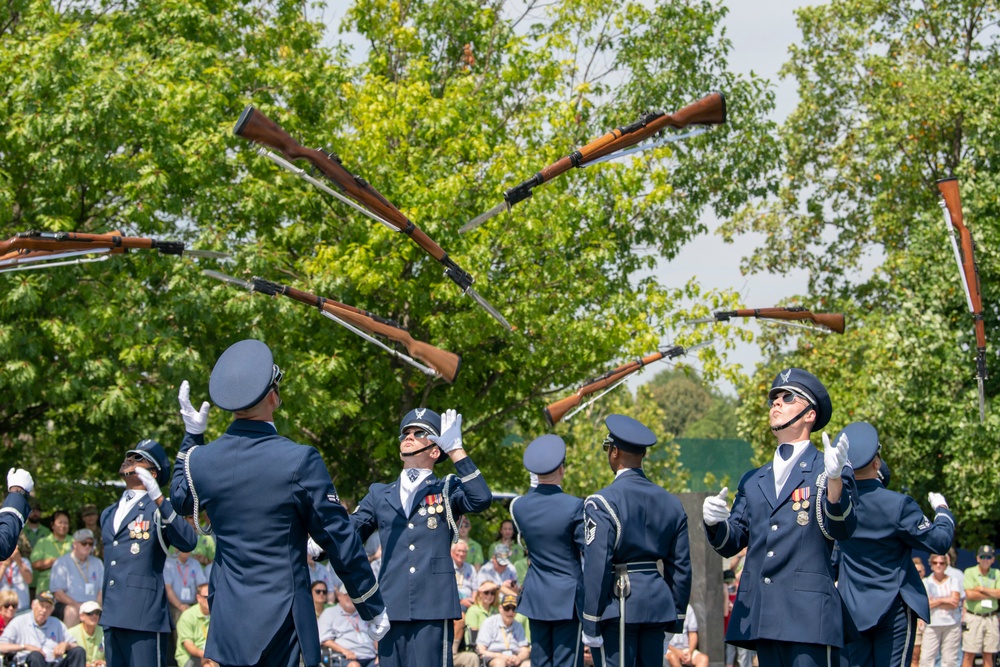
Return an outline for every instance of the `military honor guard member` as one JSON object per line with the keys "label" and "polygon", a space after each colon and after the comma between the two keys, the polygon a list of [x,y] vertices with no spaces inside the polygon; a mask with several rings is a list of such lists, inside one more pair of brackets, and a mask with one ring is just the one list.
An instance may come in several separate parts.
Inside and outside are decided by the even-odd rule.
{"label": "military honor guard member", "polygon": [[[847,467],[850,440],[843,436],[832,446],[824,433],[824,453],[810,443],[810,433],[824,428],[832,414],[832,403],[825,387],[816,377],[804,370],[792,368],[780,372],[773,382],[768,397],[770,427],[779,444],[772,462],[743,475],[731,511],[726,502],[727,489],[704,500],[703,517],[708,541],[722,557],[731,557],[749,547],[726,634],[726,642],[757,651],[760,665],[804,667],[839,664],[839,651],[845,644],[845,608],[836,587],[831,558],[835,540],[847,540],[854,532],[858,521],[854,498],[854,481]],[[847,632],[854,631],[848,619]]]}
{"label": "military honor guard member", "polygon": [[838,589],[861,636],[846,646],[843,663],[852,667],[880,667],[884,665],[909,665],[912,658],[918,617],[927,622],[930,616],[927,592],[912,560],[912,548],[945,554],[954,538],[955,522],[942,495],[931,492],[930,501],[936,513],[933,522],[925,516],[915,500],[906,495],[888,490],[879,479],[884,464],[880,455],[881,447],[876,429],[866,422],[855,422],[845,427],[835,440],[845,435],[850,443],[850,457],[857,489],[857,526],[851,538],[838,543],[841,552]]}
{"label": "military honor guard member", "polygon": [[[379,667],[453,666],[452,646],[455,620],[462,617],[450,549],[458,534],[456,520],[463,514],[485,511],[493,497],[480,471],[462,448],[461,415],[450,409],[442,416],[427,408],[417,408],[404,415],[399,428],[399,446],[403,467],[400,477],[388,484],[373,483],[350,518],[364,541],[377,530],[382,544],[382,562],[379,576],[391,627],[378,646]],[[431,468],[446,456],[451,459],[459,476],[436,477]]]}
{"label": "military honor guard member", "polygon": [[243,340],[229,347],[219,358],[210,377],[209,392],[214,404],[235,416],[225,434],[209,444],[203,444],[209,407],[207,401],[196,411],[190,403],[188,382],[181,383],[179,397],[186,433],[174,472],[170,493],[182,514],[198,516],[201,509],[207,512],[216,541],[216,556],[209,580],[211,617],[205,655],[225,667],[296,667],[302,654],[306,667],[318,665],[321,659],[318,629],[311,596],[306,554],[309,536],[324,549],[364,620],[371,621],[368,632],[377,640],[388,627],[380,592],[360,539],[352,527],[322,459],[315,448],[298,444],[277,434],[272,417],[281,404],[279,384],[283,374],[273,360],[272,352],[262,341]]}
{"label": "military honor guard member", "polygon": [[160,486],[169,483],[171,470],[170,461],[162,447],[155,440],[145,439],[126,453],[118,471],[127,486],[121,499],[105,509],[100,519],[105,549],[105,563],[102,588],[103,611],[100,622],[105,634],[105,656],[108,667],[164,667],[169,651],[170,619],[164,585],[163,572],[169,546],[188,551],[197,543],[195,530],[174,511],[170,499],[163,497]]}
{"label": "military honor guard member", "polygon": [[583,663],[580,613],[583,607],[582,554],[584,546],[583,525],[583,500],[562,492],[561,485],[565,472],[566,445],[558,435],[548,434],[536,439],[528,445],[523,456],[524,468],[538,476],[538,484],[525,495],[514,499],[508,508],[521,539],[528,548],[531,555],[531,564],[524,581],[517,610],[529,619],[531,634],[531,667],[580,667]]}
{"label": "military honor guard member", "polygon": [[18,539],[31,510],[29,503],[29,498],[34,486],[33,479],[26,470],[11,468],[7,474],[8,494],[0,510],[0,561],[5,560],[11,556],[18,543]]}
{"label": "military honor guard member", "polygon": [[583,576],[585,591],[582,624],[583,642],[590,647],[596,665],[612,667],[661,667],[663,658],[664,633],[681,631],[690,595],[692,575],[686,512],[676,497],[647,479],[641,468],[646,449],[657,442],[651,430],[636,420],[623,415],[610,415],[605,421],[609,433],[603,444],[616,480],[585,500]]}

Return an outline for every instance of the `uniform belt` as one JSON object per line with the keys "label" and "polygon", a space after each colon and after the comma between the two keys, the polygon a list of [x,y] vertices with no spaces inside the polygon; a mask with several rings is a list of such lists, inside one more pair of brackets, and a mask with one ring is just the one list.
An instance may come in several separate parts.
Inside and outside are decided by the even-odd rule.
{"label": "uniform belt", "polygon": [[636,562],[621,564],[612,564],[613,571],[619,571],[623,568],[628,572],[658,572],[658,561],[646,561],[642,562]]}
{"label": "uniform belt", "polygon": [[992,616],[998,613],[998,611],[994,611],[985,613],[976,612],[971,610],[966,610],[973,614],[979,616],[983,617],[987,617]]}

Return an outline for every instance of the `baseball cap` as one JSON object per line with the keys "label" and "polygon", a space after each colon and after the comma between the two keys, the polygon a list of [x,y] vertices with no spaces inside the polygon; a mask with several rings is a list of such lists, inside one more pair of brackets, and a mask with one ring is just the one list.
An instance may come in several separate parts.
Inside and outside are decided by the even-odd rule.
{"label": "baseball cap", "polygon": [[994,548],[990,545],[984,545],[978,548],[977,557],[982,557],[993,558],[995,554]]}
{"label": "baseball cap", "polygon": [[94,540],[94,534],[92,530],[85,528],[81,528],[73,533],[73,540],[81,542],[88,539],[90,540]]}
{"label": "baseball cap", "polygon": [[51,604],[54,606],[56,601],[53,594],[49,591],[43,591],[36,594],[36,600],[46,603]]}
{"label": "baseball cap", "polygon": [[510,547],[503,544],[498,544],[494,547],[493,554],[500,565],[508,565],[509,563]]}
{"label": "baseball cap", "polygon": [[500,599],[500,607],[511,605],[516,606],[517,604],[517,597],[512,594],[503,594]]}
{"label": "baseball cap", "polygon": [[102,611],[102,607],[101,604],[94,600],[89,600],[91,601],[86,601],[81,604],[79,610],[81,614],[87,614],[92,613],[96,611]]}

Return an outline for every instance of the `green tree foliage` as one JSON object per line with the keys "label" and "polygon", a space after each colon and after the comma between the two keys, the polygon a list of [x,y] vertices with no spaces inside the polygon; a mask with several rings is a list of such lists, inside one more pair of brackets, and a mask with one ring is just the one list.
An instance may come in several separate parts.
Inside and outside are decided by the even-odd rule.
{"label": "green tree foliage", "polygon": [[[111,478],[123,449],[144,437],[156,437],[172,452],[181,435],[175,396],[181,379],[191,380],[193,401],[206,399],[210,366],[227,345],[252,335],[269,343],[286,373],[278,427],[284,434],[320,448],[344,497],[358,497],[369,481],[395,474],[397,419],[412,406],[456,407],[466,415],[466,444],[499,489],[521,481],[520,448],[503,445],[506,435],[542,432],[542,405],[616,359],[654,350],[677,302],[698,295],[697,285],[662,286],[642,273],[700,231],[697,214],[709,206],[721,215],[766,192],[778,145],[768,137],[771,94],[760,80],[730,74],[720,4],[690,0],[615,4],[576,0],[548,7],[469,0],[357,0],[343,26],[360,34],[371,47],[354,62],[343,44],[323,47],[324,26],[306,19],[297,0],[153,0],[141,3],[13,3],[0,18],[0,226],[5,236],[30,228],[100,232],[116,229],[135,235],[182,239],[199,248],[230,251],[235,259],[219,265],[138,252],[83,266],[2,275],[0,297],[0,431],[7,458],[35,471],[41,494],[67,501],[66,480]],[[363,176],[476,277],[478,290],[517,326],[507,333],[442,275],[440,267],[407,238],[372,222],[259,157],[231,128],[250,102],[307,146],[336,151],[346,168]],[[690,141],[565,176],[537,190],[535,197],[466,236],[456,234],[462,223],[499,201],[502,191],[595,136],[652,108],[677,109],[717,88],[728,94],[731,123]],[[243,293],[200,274],[205,265],[245,278],[258,274],[398,320],[418,339],[464,355],[463,368],[454,387],[425,377],[293,301]],[[229,415],[213,410],[208,436],[225,429]]]}
{"label": "green tree foliage", "polygon": [[[803,267],[810,273],[808,305],[848,314],[847,335],[792,337],[781,331],[760,339],[769,361],[742,387],[741,430],[764,459],[773,448],[763,403],[768,385],[779,369],[793,365],[812,370],[829,386],[835,407],[830,433],[855,420],[870,420],[880,431],[883,453],[893,470],[893,487],[907,489],[922,503],[930,490],[943,492],[959,519],[959,543],[969,547],[996,533],[1000,491],[988,481],[999,464],[1000,415],[988,408],[985,425],[978,422],[973,326],[937,202],[936,180],[953,174],[960,179],[966,221],[975,239],[988,341],[988,366],[997,373],[998,265],[998,135],[995,113],[1000,97],[996,3],[983,1],[887,2],[879,0],[838,0],[797,12],[802,36],[783,72],[797,80],[801,102],[781,130],[785,166],[782,191],[759,206],[746,207],[729,228],[732,235],[752,230],[767,233],[767,243],[745,261],[747,270],[783,271]],[[870,278],[860,269],[867,255],[881,262]],[[996,397],[999,384],[993,378],[986,384],[987,402]]]}
{"label": "green tree foliage", "polygon": [[653,399],[663,411],[665,418],[661,423],[664,431],[678,438],[733,438],[737,435],[736,400],[723,395],[708,383],[695,371],[669,370],[658,373],[645,385]]}

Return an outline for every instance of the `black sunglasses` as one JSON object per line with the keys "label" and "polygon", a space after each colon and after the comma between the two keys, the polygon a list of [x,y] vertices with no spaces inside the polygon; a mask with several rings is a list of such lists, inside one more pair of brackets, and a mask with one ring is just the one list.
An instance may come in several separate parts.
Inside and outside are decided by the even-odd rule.
{"label": "black sunglasses", "polygon": [[100,617],[102,614],[102,612],[98,610],[99,611],[87,612],[83,612],[83,615],[93,616]]}
{"label": "black sunglasses", "polygon": [[503,610],[508,611],[514,611],[517,607],[512,605],[507,605],[502,607]]}
{"label": "black sunglasses", "polygon": [[314,589],[314,594],[321,594],[325,595],[328,593],[327,589]]}
{"label": "black sunglasses", "polygon": [[18,608],[19,604],[17,603],[5,603],[1,606],[4,608],[11,608],[15,609]]}

